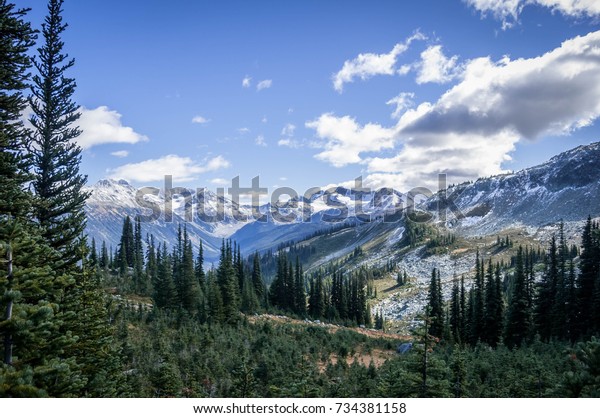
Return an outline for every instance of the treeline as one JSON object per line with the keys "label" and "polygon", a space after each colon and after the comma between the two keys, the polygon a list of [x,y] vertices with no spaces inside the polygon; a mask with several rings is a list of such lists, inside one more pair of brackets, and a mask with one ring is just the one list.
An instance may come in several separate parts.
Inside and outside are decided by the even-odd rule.
{"label": "treeline", "polygon": [[536,337],[544,341],[558,340],[571,342],[588,339],[600,331],[600,231],[597,223],[588,218],[582,234],[581,252],[567,245],[563,225],[559,226],[558,236],[553,236],[545,254],[519,246],[514,261],[514,268],[504,270],[499,263],[494,264],[490,258],[486,264],[477,253],[475,275],[472,287],[465,292],[464,278],[453,280],[451,299],[444,304],[439,273],[434,268],[430,284],[428,310],[431,320],[430,334],[450,342],[465,343],[473,346],[480,341],[494,347],[500,344],[515,347],[533,341]]}

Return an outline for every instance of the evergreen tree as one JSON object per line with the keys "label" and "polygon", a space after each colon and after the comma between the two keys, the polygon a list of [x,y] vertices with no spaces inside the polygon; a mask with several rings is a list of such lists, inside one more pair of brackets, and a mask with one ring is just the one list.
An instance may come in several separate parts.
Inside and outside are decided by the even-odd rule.
{"label": "evergreen tree", "polygon": [[528,338],[530,329],[530,317],[529,304],[527,299],[526,280],[526,274],[524,266],[524,254],[523,247],[520,245],[517,253],[515,273],[513,281],[513,288],[508,311],[507,323],[505,333],[505,342],[510,347],[519,346]]}
{"label": "evergreen tree", "polygon": [[541,281],[538,286],[535,311],[535,318],[537,331],[543,340],[548,341],[553,334],[554,324],[555,317],[554,317],[558,280],[558,264],[556,238],[553,234],[548,251],[544,274]]}
{"label": "evergreen tree", "polygon": [[154,292],[153,296],[154,304],[159,308],[173,309],[177,307],[177,292],[172,275],[172,266],[171,257],[168,252],[166,242],[164,242],[161,251],[160,246],[157,250],[157,274],[153,286]]}
{"label": "evergreen tree", "polygon": [[592,221],[590,216],[587,221],[582,234],[582,244],[579,267],[579,274],[577,279],[578,297],[578,336],[585,336],[589,334],[590,330],[594,328],[593,324],[594,300],[594,293],[596,289],[596,285],[600,272],[600,253],[598,245],[598,239],[595,232],[597,228]]}
{"label": "evergreen tree", "polygon": [[497,281],[499,278],[499,268],[495,270],[492,263],[491,258],[488,262],[488,267],[486,276],[485,293],[485,305],[484,328],[485,341],[494,348],[497,344],[502,334],[502,294],[500,293]]}
{"label": "evergreen tree", "polygon": [[253,267],[251,279],[254,288],[254,292],[261,304],[265,304],[264,297],[265,299],[265,286],[262,277],[260,263],[260,258],[258,254],[259,253],[255,253],[253,257]]}
{"label": "evergreen tree", "polygon": [[116,258],[120,272],[123,276],[126,273],[128,268],[134,266],[135,250],[135,243],[133,225],[129,216],[126,216],[124,220],[119,246],[118,246]]}
{"label": "evergreen tree", "polygon": [[484,275],[483,260],[480,259],[479,249],[477,250],[476,257],[476,266],[475,264],[476,272],[474,282],[473,297],[474,295],[474,303],[472,307],[473,313],[470,324],[470,341],[473,346],[476,342],[482,338],[484,326],[485,304]]}
{"label": "evergreen tree", "polygon": [[204,290],[205,283],[206,279],[204,268],[204,257],[203,244],[201,239],[199,243],[198,254],[195,266],[195,273],[196,279],[200,286],[200,288]]}
{"label": "evergreen tree", "polygon": [[441,338],[444,330],[444,310],[442,296],[441,284],[439,272],[436,268],[433,268],[431,278],[429,290],[428,303],[431,324],[429,328],[429,333],[437,338]]}
{"label": "evergreen tree", "polygon": [[70,269],[76,266],[79,242],[84,233],[86,221],[84,206],[89,193],[83,190],[87,177],[79,173],[79,166],[81,158],[81,149],[74,141],[81,133],[78,127],[74,126],[80,115],[78,107],[72,99],[76,85],[75,80],[66,76],[66,72],[74,65],[74,60],[69,58],[63,51],[64,42],[60,39],[67,26],[62,20],[62,0],[50,0],[48,4],[48,14],[42,26],[44,45],[38,49],[39,57],[33,61],[38,74],[33,76],[32,97],[29,103],[33,113],[30,121],[34,129],[32,133],[30,151],[33,158],[33,171],[35,175],[33,185],[37,198],[35,206],[36,216],[42,228],[42,234],[52,248],[56,249],[61,255],[57,262],[57,267]]}
{"label": "evergreen tree", "polygon": [[90,266],[94,268],[98,266],[98,256],[96,246],[96,242],[94,238],[92,238],[89,259]]}
{"label": "evergreen tree", "polygon": [[325,312],[325,301],[323,285],[322,279],[320,275],[316,277],[311,279],[310,284],[309,299],[309,303],[308,312],[311,318],[315,319],[322,318]]}
{"label": "evergreen tree", "polygon": [[181,307],[191,314],[197,313],[198,307],[202,298],[201,291],[197,280],[196,279],[192,244],[187,233],[187,228],[184,228],[183,243],[183,250],[181,264],[181,271],[180,288],[178,293]]}
{"label": "evergreen tree", "polygon": [[304,283],[304,277],[301,264],[300,266],[299,258],[297,256],[296,261],[296,265],[294,283],[294,312],[298,315],[302,316],[306,315],[306,297]]}
{"label": "evergreen tree", "polygon": [[101,253],[99,261],[99,267],[103,269],[108,269],[110,264],[110,261],[108,251],[106,246],[106,242],[103,240],[101,248]]}
{"label": "evergreen tree", "polygon": [[217,272],[217,281],[221,291],[224,320],[229,323],[237,322],[239,310],[240,295],[237,274],[233,264],[231,242],[226,244],[224,242],[221,249],[221,256]]}
{"label": "evergreen tree", "polygon": [[453,338],[455,342],[461,342],[461,314],[460,295],[460,291],[458,279],[457,279],[456,274],[453,278],[453,284],[451,293],[449,324],[451,333]]}

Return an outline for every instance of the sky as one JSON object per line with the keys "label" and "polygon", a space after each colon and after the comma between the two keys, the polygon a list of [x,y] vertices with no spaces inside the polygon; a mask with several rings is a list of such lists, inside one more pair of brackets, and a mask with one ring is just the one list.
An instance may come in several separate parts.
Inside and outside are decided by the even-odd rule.
{"label": "sky", "polygon": [[[392,187],[404,192],[416,187],[437,188],[438,173],[445,173],[452,184],[539,164],[559,152],[598,140],[600,108],[600,2],[596,0],[505,0],[303,1],[65,0],[63,18],[69,26],[64,33],[65,51],[77,62],[68,74],[78,82],[74,99],[81,109],[79,145],[83,148],[81,170],[92,184],[103,178],[123,178],[138,186],[162,184],[165,175],[172,175],[174,186],[218,188],[230,186],[232,177],[240,176],[240,185],[247,188],[257,175],[263,188],[292,187],[301,194],[312,186],[352,185],[359,175],[366,187]],[[45,0],[14,0],[17,6],[32,8],[27,18],[39,29],[46,12]]]}

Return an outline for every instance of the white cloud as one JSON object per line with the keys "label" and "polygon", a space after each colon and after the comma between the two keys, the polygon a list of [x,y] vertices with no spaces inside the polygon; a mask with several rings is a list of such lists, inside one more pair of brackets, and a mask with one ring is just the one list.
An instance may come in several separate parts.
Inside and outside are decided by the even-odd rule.
{"label": "white cloud", "polygon": [[344,84],[353,82],[357,78],[364,80],[376,75],[392,75],[397,72],[395,67],[398,56],[407,50],[413,41],[427,39],[424,35],[417,31],[403,43],[396,44],[389,53],[382,54],[366,53],[361,53],[354,59],[345,61],[341,70],[333,75],[333,85],[336,91],[342,93]]}
{"label": "white cloud", "polygon": [[286,177],[280,177],[279,180],[284,182],[288,180],[288,178]]}
{"label": "white cloud", "polygon": [[270,88],[272,85],[272,80],[268,79],[267,80],[263,80],[258,83],[256,88],[257,90],[258,91],[262,91],[261,90]]}
{"label": "white cloud", "polygon": [[133,144],[139,142],[148,141],[148,137],[139,133],[135,132],[133,128],[123,125],[121,121],[122,115],[116,111],[110,109],[106,106],[101,106],[95,109],[88,109],[84,107],[80,107],[81,115],[77,122],[82,132],[76,141],[84,149],[88,149],[94,146],[109,143],[124,143]]}
{"label": "white cloud", "polygon": [[418,72],[416,80],[417,84],[432,83],[446,83],[457,77],[460,72],[460,67],[457,67],[458,56],[454,56],[450,58],[447,58],[442,51],[442,45],[434,45],[436,46],[431,46],[421,53],[421,62],[417,64]]}
{"label": "white cloud", "polygon": [[393,113],[392,112],[392,117],[397,119],[409,108],[413,105],[414,93],[408,92],[403,92],[386,102],[387,105],[395,105],[396,107]]}
{"label": "white cloud", "polygon": [[319,159],[325,161],[336,167],[341,167],[349,164],[362,162],[361,153],[380,151],[386,149],[393,148],[395,130],[386,128],[376,124],[369,123],[361,127],[354,119],[348,116],[338,117],[328,113],[322,115],[317,119],[306,123],[306,127],[315,129],[317,137],[325,141],[320,144],[324,150],[314,156]]}
{"label": "white cloud", "polygon": [[263,118],[261,120],[262,123],[267,123],[268,121],[267,117],[265,116],[263,116]]}
{"label": "white cloud", "polygon": [[600,2],[597,0],[463,0],[469,5],[473,7],[485,16],[490,13],[497,19],[502,21],[503,30],[511,27],[516,23],[524,7],[534,5],[545,7],[569,17],[580,17],[585,16],[592,17],[596,17],[600,16]]}
{"label": "white cloud", "polygon": [[287,147],[294,149],[302,148],[303,144],[301,142],[295,139],[291,138],[283,138],[278,141],[278,146],[282,146]]}
{"label": "white cloud", "polygon": [[116,178],[121,178],[133,181],[143,182],[158,181],[162,180],[165,175],[172,175],[174,181],[190,181],[196,179],[198,174],[214,171],[224,168],[228,168],[230,164],[224,157],[220,156],[215,157],[202,163],[195,162],[190,158],[171,154],[155,159],[151,159],[136,163],[129,163],[116,168],[107,170],[110,176]]}
{"label": "white cloud", "polygon": [[199,115],[192,117],[192,123],[199,124],[205,124],[211,121],[208,119],[200,115]]}
{"label": "white cloud", "polygon": [[[510,154],[519,140],[530,140],[546,135],[568,134],[577,129],[591,124],[600,117],[600,31],[565,41],[561,46],[538,57],[511,60],[507,58],[495,63],[488,57],[474,59],[466,63],[461,80],[433,103],[424,102],[417,106],[397,113],[398,122],[394,127],[388,128],[371,124],[361,126],[348,116],[340,118],[325,114],[315,121],[307,123],[307,127],[316,129],[318,137],[325,140],[325,151],[315,156],[337,167],[352,163],[367,164],[368,180],[375,184],[387,183],[404,191],[417,186],[437,188],[437,173],[447,173],[452,183],[468,180],[501,172],[503,162],[510,160]],[[399,147],[396,156],[369,158],[362,153],[395,147]],[[406,96],[389,103],[406,107]]]}
{"label": "white cloud", "polygon": [[210,183],[219,186],[226,186],[230,184],[231,183],[227,180],[223,178],[214,178],[210,180]]}
{"label": "white cloud", "polygon": [[124,158],[128,156],[129,155],[129,151],[125,150],[121,150],[117,151],[111,152],[111,155],[120,158]]}
{"label": "white cloud", "polygon": [[250,132],[250,129],[246,127],[242,127],[237,130],[239,133],[243,135]]}
{"label": "white cloud", "polygon": [[249,88],[251,86],[251,82],[252,78],[251,77],[246,75],[243,79],[242,82],[242,86],[245,88]]}
{"label": "white cloud", "polygon": [[258,135],[255,140],[255,144],[258,146],[266,147],[267,145],[267,144],[263,135]]}
{"label": "white cloud", "polygon": [[281,135],[285,136],[289,136],[289,137],[293,136],[296,128],[296,126],[290,123],[289,123],[285,125],[281,132]]}

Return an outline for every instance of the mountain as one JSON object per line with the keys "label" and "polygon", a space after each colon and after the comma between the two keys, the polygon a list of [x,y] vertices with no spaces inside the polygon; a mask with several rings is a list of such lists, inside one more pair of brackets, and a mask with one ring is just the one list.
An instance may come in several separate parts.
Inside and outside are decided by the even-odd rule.
{"label": "mountain", "polygon": [[[88,217],[87,234],[99,243],[104,241],[114,249],[119,243],[124,216],[151,215],[154,207],[156,216],[142,222],[143,234],[153,235],[158,242],[165,241],[169,244],[176,243],[179,225],[185,225],[194,246],[203,241],[206,262],[218,261],[221,239],[230,238],[239,243],[246,254],[270,249],[287,242],[300,240],[319,231],[326,231],[341,224],[355,224],[357,211],[372,217],[382,216],[386,211],[402,205],[402,195],[390,189],[386,189],[370,194],[358,192],[341,187],[316,193],[307,198],[303,197],[266,204],[256,208],[246,205],[240,205],[225,197],[203,188],[195,192],[186,190],[187,196],[175,195],[172,200],[172,220],[166,210],[164,192],[154,188],[137,189],[124,180],[104,179],[87,189],[92,193],[85,206]],[[253,210],[260,215],[253,217]]]}
{"label": "mountain", "polygon": [[[309,196],[296,197],[288,201],[268,203],[256,208],[239,204],[205,189],[187,193],[187,205],[185,196],[177,195],[172,199],[173,219],[165,219],[165,194],[157,189],[135,200],[140,191],[123,180],[101,180],[89,189],[92,193],[87,203],[88,224],[87,233],[99,243],[104,240],[115,248],[119,241],[124,215],[134,216],[149,213],[148,206],[160,209],[158,217],[142,224],[143,234],[151,234],[160,242],[165,241],[169,244],[176,242],[179,224],[186,225],[194,246],[203,240],[206,261],[210,263],[218,260],[220,244],[225,237],[235,240],[246,254],[273,249],[290,242],[308,240],[315,236],[328,234],[334,229],[340,231],[335,239],[328,239],[323,249],[323,261],[346,255],[359,245],[366,245],[374,251],[388,250],[402,240],[405,228],[403,217],[407,196],[390,189],[383,189],[369,193],[339,187],[320,191]],[[600,143],[594,143],[559,154],[543,164],[513,173],[498,175],[449,187],[418,204],[418,209],[429,212],[435,225],[465,236],[490,235],[511,227],[536,229],[551,223],[583,220],[589,215],[600,217]],[[214,218],[217,213],[224,214],[221,218]],[[253,218],[252,212],[262,214]],[[360,219],[369,218],[369,223]],[[184,219],[194,219],[186,223]]]}
{"label": "mountain", "polygon": [[[186,206],[186,197],[177,194],[172,200],[172,219],[165,215],[165,201],[164,194],[155,189],[153,194],[137,189],[124,180],[105,179],[97,182],[94,186],[87,188],[91,195],[86,202],[87,224],[87,234],[99,244],[104,241],[115,249],[119,242],[122,230],[124,216],[145,215],[151,217],[152,211],[146,208],[151,205],[158,210],[156,218],[143,221],[142,231],[144,235],[153,235],[158,243],[166,242],[169,246],[177,241],[179,225],[185,226],[194,246],[198,246],[202,239],[206,261],[218,260],[222,239],[229,237],[244,224],[233,216],[234,210],[245,216],[251,214],[247,208],[240,208],[228,199],[205,189],[196,195],[187,197],[187,210]],[[204,220],[194,217],[194,222],[184,222],[192,215],[187,211],[191,208],[198,209],[199,205],[203,208]],[[210,222],[207,218],[215,214],[219,206],[223,207],[224,218],[218,222]],[[139,203],[144,202],[144,207]]]}
{"label": "mountain", "polygon": [[[450,187],[436,194],[422,205],[423,209],[433,214],[436,220],[445,226],[465,235],[488,235],[510,227],[538,228],[552,223],[583,220],[589,215],[595,217],[600,215],[600,141],[561,153],[543,164],[514,173],[498,175]],[[446,220],[441,216],[444,212],[448,215]]]}

